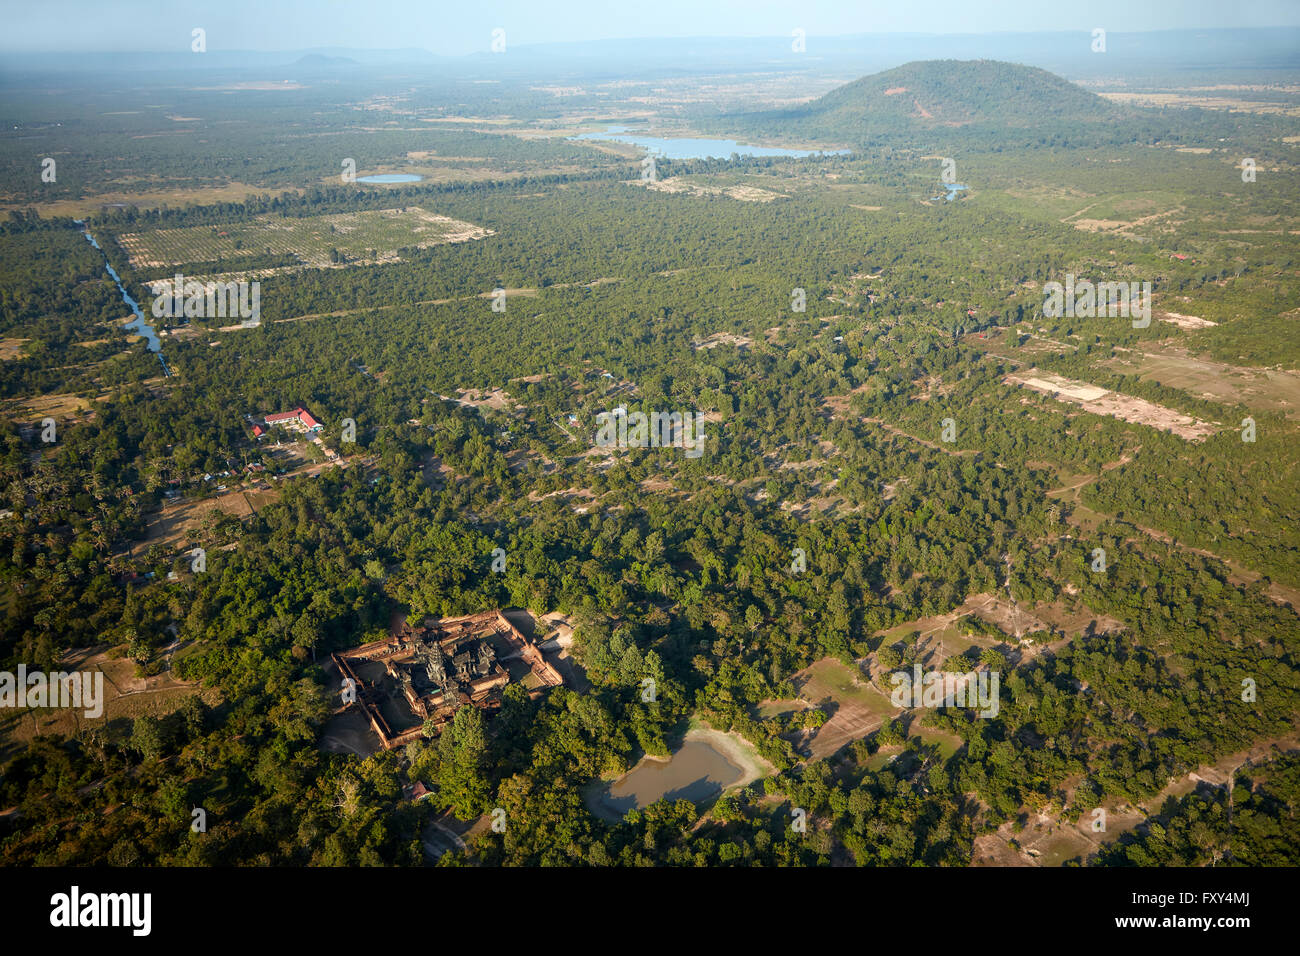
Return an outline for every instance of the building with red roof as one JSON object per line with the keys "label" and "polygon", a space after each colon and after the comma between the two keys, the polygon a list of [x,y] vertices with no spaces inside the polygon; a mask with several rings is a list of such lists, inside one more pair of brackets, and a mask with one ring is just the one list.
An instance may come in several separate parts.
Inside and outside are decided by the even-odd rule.
{"label": "building with red roof", "polygon": [[308,432],[318,432],[324,427],[304,408],[300,406],[289,412],[277,413],[265,416],[264,420],[267,426],[283,425]]}

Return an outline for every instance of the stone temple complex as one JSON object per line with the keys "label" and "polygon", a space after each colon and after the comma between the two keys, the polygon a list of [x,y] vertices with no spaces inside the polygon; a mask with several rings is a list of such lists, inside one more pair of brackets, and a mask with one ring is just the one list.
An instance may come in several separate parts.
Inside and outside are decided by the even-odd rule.
{"label": "stone temple complex", "polygon": [[425,723],[431,720],[439,731],[462,705],[491,711],[500,705],[504,688],[513,681],[523,682],[534,695],[564,682],[558,670],[546,660],[540,648],[509,621],[499,609],[462,617],[448,618],[414,628],[408,621],[391,638],[330,655],[342,679],[355,682],[355,702],[346,698],[341,712],[356,707],[363,711],[385,750],[422,737]]}

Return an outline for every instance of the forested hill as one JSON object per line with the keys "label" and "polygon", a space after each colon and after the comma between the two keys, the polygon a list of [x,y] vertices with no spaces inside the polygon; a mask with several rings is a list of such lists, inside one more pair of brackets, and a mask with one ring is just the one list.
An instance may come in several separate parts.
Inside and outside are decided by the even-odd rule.
{"label": "forested hill", "polygon": [[848,83],[807,104],[801,112],[809,119],[829,127],[861,123],[865,125],[911,123],[928,126],[976,123],[1017,126],[1032,125],[1044,118],[1065,115],[1080,119],[1103,119],[1114,115],[1115,109],[1106,100],[1042,69],[991,60],[916,61]]}
{"label": "forested hill", "polygon": [[1101,97],[1043,69],[992,60],[934,60],[916,61],[853,81],[795,109],[750,114],[737,118],[748,131],[779,130],[813,140],[859,144],[889,139],[931,139],[935,134],[1000,135],[1008,131],[1107,130],[1134,112],[1118,108]]}

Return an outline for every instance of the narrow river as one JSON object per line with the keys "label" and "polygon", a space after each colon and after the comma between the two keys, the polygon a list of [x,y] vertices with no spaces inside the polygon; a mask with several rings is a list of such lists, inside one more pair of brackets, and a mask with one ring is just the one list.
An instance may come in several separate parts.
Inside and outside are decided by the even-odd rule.
{"label": "narrow river", "polygon": [[99,244],[82,221],[76,221],[82,228],[83,234],[93,247],[103,255],[106,269],[121,293],[124,303],[128,305],[135,317],[133,321],[123,327],[129,331],[144,335],[149,350],[157,354],[165,375],[169,376],[172,374],[162,354],[160,340],[154,329],[148,322],[144,313],[137,302],[128,294],[119,276],[111,265]]}

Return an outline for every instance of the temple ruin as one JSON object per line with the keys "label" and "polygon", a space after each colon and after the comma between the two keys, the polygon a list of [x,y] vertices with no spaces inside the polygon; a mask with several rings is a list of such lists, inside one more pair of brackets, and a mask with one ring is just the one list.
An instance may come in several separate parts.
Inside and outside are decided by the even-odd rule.
{"label": "temple ruin", "polygon": [[[536,696],[548,687],[563,685],[563,678],[538,647],[506,618],[500,610],[444,619],[417,627],[405,622],[391,638],[330,655],[342,678],[355,681],[356,699],[343,705],[338,713],[357,707],[363,711],[385,750],[422,737],[425,722],[432,720],[439,732],[461,706],[474,706],[489,712],[500,706],[504,688],[514,680],[531,684],[530,693]],[[403,715],[398,705],[404,703],[416,725],[393,727]],[[518,661],[513,678],[507,662]]]}

